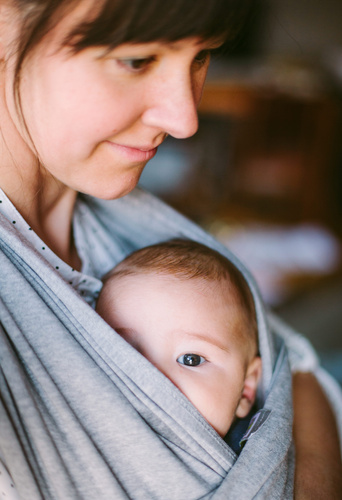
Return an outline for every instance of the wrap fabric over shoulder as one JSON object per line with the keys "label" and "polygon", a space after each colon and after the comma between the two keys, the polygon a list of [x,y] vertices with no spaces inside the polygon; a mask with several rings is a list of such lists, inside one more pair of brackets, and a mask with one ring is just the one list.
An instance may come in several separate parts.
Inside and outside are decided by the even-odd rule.
{"label": "wrap fabric over shoulder", "polygon": [[134,249],[174,237],[187,237],[208,245],[223,253],[237,265],[249,281],[255,299],[258,321],[260,350],[263,361],[263,377],[259,394],[259,406],[271,410],[268,419],[248,440],[239,458],[171,382],[112,330],[28,243],[5,218],[0,220],[0,455],[9,471],[23,500],[158,499],[162,500],[203,499],[292,499],[294,460],[291,434],[292,422],[291,377],[286,352],[280,340],[271,334],[258,292],[250,275],[230,252],[198,227],[147,193],[137,188],[133,193],[119,200],[104,202],[86,196],[79,200],[75,217],[83,231],[92,226],[103,227],[108,237],[108,250],[115,264]]}

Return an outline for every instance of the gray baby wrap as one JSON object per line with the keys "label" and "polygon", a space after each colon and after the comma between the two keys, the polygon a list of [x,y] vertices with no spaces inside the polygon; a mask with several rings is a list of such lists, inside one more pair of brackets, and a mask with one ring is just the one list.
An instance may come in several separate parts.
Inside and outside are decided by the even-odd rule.
{"label": "gray baby wrap", "polygon": [[[275,342],[269,331],[262,305],[252,281],[244,269],[255,296],[263,367],[263,378],[259,393],[259,405],[271,411],[262,426],[251,435],[238,458],[173,384],[129,345],[125,343],[25,240],[5,218],[0,219],[0,392],[0,455],[10,472],[23,500],[91,500],[135,499],[140,500],[243,499],[262,498],[283,499],[292,498],[293,470],[291,379],[286,352],[278,338]],[[192,238],[217,249],[233,260],[241,270],[241,265],[227,250],[199,228],[151,196],[138,189],[121,200],[106,202],[84,196],[79,202],[78,225],[87,232],[86,221],[101,228],[107,235],[113,265],[135,248],[177,236]]]}

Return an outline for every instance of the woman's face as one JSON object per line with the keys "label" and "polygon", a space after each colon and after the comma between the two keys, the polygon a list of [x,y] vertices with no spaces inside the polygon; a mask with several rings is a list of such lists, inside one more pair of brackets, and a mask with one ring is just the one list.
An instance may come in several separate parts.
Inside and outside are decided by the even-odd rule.
{"label": "woman's face", "polygon": [[[30,148],[31,154],[38,157],[43,166],[52,176],[45,176],[73,189],[106,199],[123,196],[135,187],[145,165],[155,154],[158,147],[168,134],[178,138],[185,138],[195,134],[198,125],[196,109],[199,103],[209,61],[208,49],[212,48],[210,42],[194,38],[169,43],[155,42],[143,44],[123,44],[109,52],[102,48],[90,48],[73,55],[68,48],[60,48],[60,44],[71,23],[70,16],[50,32],[24,63],[21,74],[20,94],[22,111],[30,138],[17,118],[13,104],[8,106],[17,133]],[[11,96],[12,88],[8,85],[7,96]]]}

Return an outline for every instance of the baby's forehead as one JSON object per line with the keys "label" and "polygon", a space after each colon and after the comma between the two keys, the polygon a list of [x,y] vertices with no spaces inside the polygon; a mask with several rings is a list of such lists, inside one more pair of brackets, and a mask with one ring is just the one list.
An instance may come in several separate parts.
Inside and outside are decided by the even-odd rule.
{"label": "baby's forehead", "polygon": [[233,303],[239,309],[243,309],[243,305],[239,299],[239,291],[236,285],[224,277],[217,279],[212,279],[201,276],[190,276],[181,271],[170,273],[170,272],[151,269],[136,269],[126,268],[124,264],[119,264],[107,281],[114,281],[118,284],[120,281],[120,287],[130,286],[134,285],[142,288],[159,284],[158,288],[162,290],[164,285],[166,291],[173,287],[180,289],[185,288],[188,290],[192,288],[195,291],[199,291],[204,295],[210,296],[214,295],[222,300],[223,303]]}
{"label": "baby's forehead", "polygon": [[[200,277],[191,277],[185,276],[181,273],[156,272],[155,270],[137,269],[125,269],[125,266],[119,266],[119,272],[111,276],[115,283],[112,293],[115,293],[116,284],[122,290],[128,291],[133,289],[144,297],[144,291],[156,289],[157,298],[164,294],[164,289],[166,297],[172,289],[177,293],[181,303],[183,293],[185,297],[193,290],[194,294],[199,293],[203,298],[208,297],[208,314],[215,317],[217,311],[209,307],[209,299],[215,296],[215,303],[225,309],[227,323],[227,329],[225,333],[228,337],[230,335],[237,336],[242,349],[245,349],[246,343],[255,345],[254,336],[244,333],[248,322],[245,309],[239,297],[237,288],[228,280],[224,278],[217,280]],[[234,324],[233,333],[232,333],[229,326]],[[203,302],[198,306],[203,308]]]}

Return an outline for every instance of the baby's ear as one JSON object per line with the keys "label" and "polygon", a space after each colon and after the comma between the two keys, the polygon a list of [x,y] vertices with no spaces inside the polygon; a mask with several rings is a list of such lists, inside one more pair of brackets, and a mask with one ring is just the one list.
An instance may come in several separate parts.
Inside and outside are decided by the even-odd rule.
{"label": "baby's ear", "polygon": [[249,364],[247,369],[242,395],[235,415],[239,418],[243,418],[247,416],[253,405],[255,401],[257,389],[258,384],[261,376],[262,370],[262,362],[260,357],[256,356]]}

